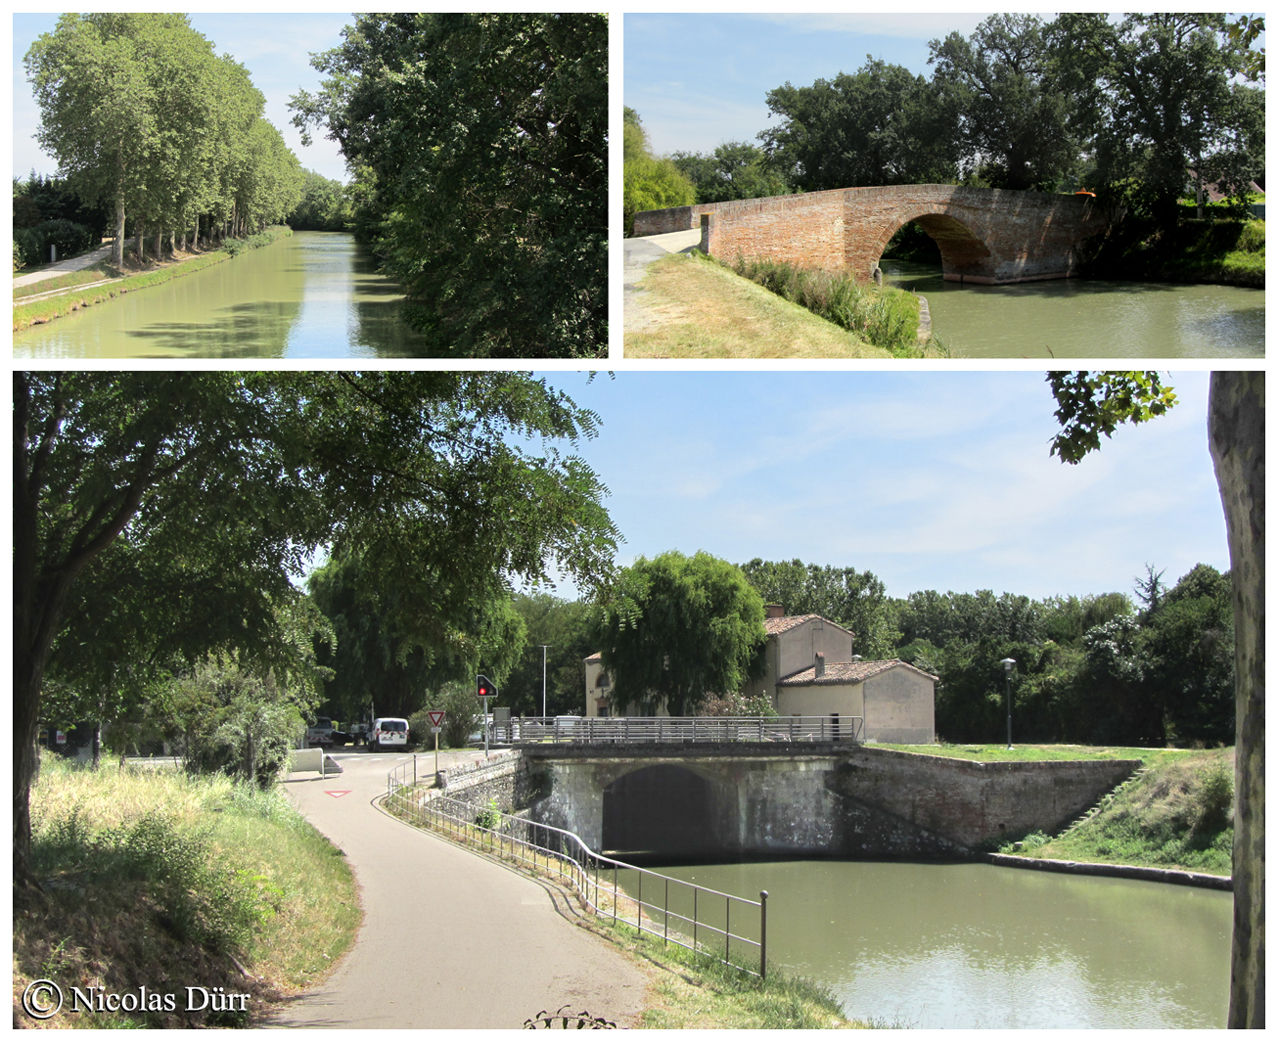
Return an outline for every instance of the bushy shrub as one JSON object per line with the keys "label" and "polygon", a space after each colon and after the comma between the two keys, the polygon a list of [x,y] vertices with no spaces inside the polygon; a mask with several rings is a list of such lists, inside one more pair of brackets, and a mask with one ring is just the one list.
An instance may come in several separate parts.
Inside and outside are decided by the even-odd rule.
{"label": "bushy shrub", "polygon": [[42,264],[50,261],[50,247],[56,247],[59,259],[88,250],[93,244],[93,232],[87,227],[65,219],[56,219],[40,223],[30,228],[15,230],[15,260],[20,248],[23,266]]}
{"label": "bushy shrub", "polygon": [[915,296],[904,291],[861,285],[851,275],[806,269],[787,262],[743,258],[739,256],[729,267],[743,277],[837,325],[861,336],[871,344],[888,350],[897,357],[918,355],[919,304]]}

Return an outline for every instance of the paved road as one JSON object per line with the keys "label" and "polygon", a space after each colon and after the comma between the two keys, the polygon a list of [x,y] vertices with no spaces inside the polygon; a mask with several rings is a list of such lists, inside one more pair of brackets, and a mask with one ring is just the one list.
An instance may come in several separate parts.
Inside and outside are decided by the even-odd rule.
{"label": "paved road", "polygon": [[[405,754],[337,754],[344,773],[322,780],[316,775],[294,775],[286,785],[292,800],[307,818],[345,853],[357,877],[364,916],[354,947],[327,981],[282,1007],[265,1024],[291,1027],[522,1028],[525,1019],[565,1006],[629,1026],[645,1006],[648,977],[642,966],[562,916],[563,900],[539,883],[389,817],[371,803],[385,791],[386,774]],[[441,767],[481,756],[473,752],[441,752]],[[420,772],[434,770],[432,755],[419,755]]]}
{"label": "paved road", "polygon": [[657,320],[650,314],[645,299],[647,295],[639,286],[649,265],[670,253],[687,251],[699,245],[701,234],[700,229],[690,230],[647,237],[632,237],[624,240],[624,275],[623,282],[624,304],[624,331],[637,332],[658,324]]}
{"label": "paved road", "polygon": [[14,289],[57,277],[64,274],[88,268],[110,256],[112,246],[108,245],[94,251],[61,261],[36,271],[13,277],[13,284]]}

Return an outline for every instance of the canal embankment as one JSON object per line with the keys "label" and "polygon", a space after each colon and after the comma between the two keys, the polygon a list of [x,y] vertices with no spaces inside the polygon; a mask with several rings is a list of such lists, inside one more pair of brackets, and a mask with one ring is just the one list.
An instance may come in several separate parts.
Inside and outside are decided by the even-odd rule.
{"label": "canal embankment", "polygon": [[59,277],[59,282],[70,281],[73,285],[43,287],[40,283],[32,284],[22,296],[15,295],[13,314],[13,332],[24,330],[129,293],[165,284],[175,279],[188,276],[230,259],[243,251],[268,245],[283,236],[293,235],[287,226],[274,226],[244,240],[226,240],[216,249],[195,253],[179,253],[169,260],[151,264],[140,270],[117,269],[107,263],[99,263],[79,272]]}
{"label": "canal embankment", "polygon": [[1259,288],[1265,287],[1265,221],[1257,219],[1224,219],[1184,217],[1171,229],[1160,228],[1152,222],[1134,218],[1123,220],[1095,245],[1093,253],[1084,260],[1082,275],[1095,279],[1192,283]]}

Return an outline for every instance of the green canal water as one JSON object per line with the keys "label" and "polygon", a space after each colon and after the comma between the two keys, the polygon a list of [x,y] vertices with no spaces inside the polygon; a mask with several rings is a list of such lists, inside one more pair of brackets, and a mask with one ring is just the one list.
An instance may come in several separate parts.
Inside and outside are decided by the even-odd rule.
{"label": "green canal water", "polygon": [[1261,358],[1264,354],[1264,291],[1240,287],[1080,280],[1055,280],[998,286],[965,285],[943,281],[939,267],[885,259],[880,263],[887,283],[927,297],[936,338],[957,358],[1241,358]]}
{"label": "green canal water", "polygon": [[421,338],[399,319],[402,296],[393,282],[380,275],[350,235],[336,233],[300,232],[203,270],[148,289],[130,293],[14,335],[15,358],[70,359],[93,358],[358,358],[411,357],[424,355]]}
{"label": "green canal water", "polygon": [[768,890],[768,956],[770,966],[827,985],[839,999],[848,1017],[908,1028],[933,1029],[1061,1028],[1098,1029],[1214,1028],[1226,1026],[1232,893],[1139,881],[1056,874],[974,864],[924,864],[823,860],[650,867],[662,874],[751,899]]}

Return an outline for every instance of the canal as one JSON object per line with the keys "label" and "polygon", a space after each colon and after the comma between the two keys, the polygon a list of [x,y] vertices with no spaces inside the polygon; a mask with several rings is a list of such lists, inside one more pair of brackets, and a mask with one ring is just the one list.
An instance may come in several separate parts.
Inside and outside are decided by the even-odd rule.
{"label": "canal", "polygon": [[1148,882],[1038,872],[975,864],[926,864],[823,860],[649,867],[660,873],[747,898],[768,890],[768,965],[829,986],[850,1018],[906,1028],[1219,1028],[1227,1025],[1232,893]]}
{"label": "canal", "polygon": [[158,286],[132,292],[14,335],[13,352],[16,358],[70,359],[91,358],[360,358],[423,356],[422,339],[400,319],[401,296],[395,283],[382,276],[351,236],[339,233],[300,232],[205,269]]}
{"label": "canal", "polygon": [[1054,280],[995,286],[983,286],[943,281],[940,266],[888,260],[880,262],[887,283],[927,297],[935,336],[954,358],[988,358],[1261,358],[1264,353],[1264,290],[1226,286],[1080,280]]}

